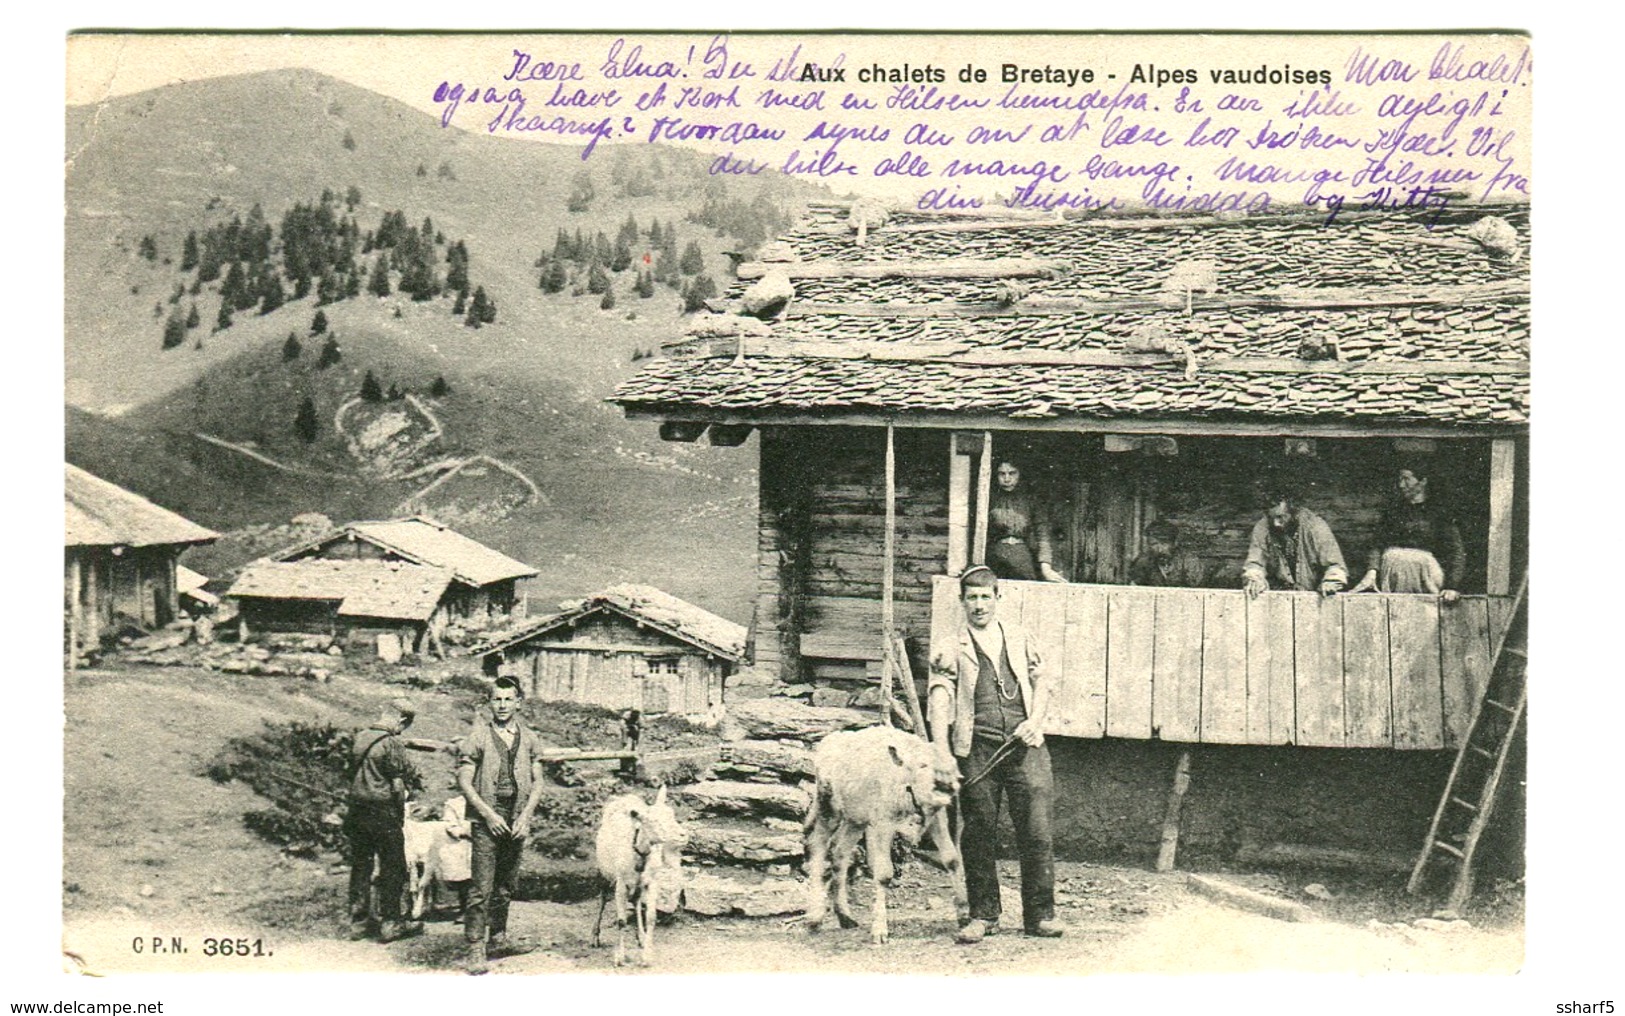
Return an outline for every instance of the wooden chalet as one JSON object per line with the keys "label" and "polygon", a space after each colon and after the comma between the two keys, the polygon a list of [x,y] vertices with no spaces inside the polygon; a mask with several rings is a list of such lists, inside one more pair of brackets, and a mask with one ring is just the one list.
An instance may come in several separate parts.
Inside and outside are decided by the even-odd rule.
{"label": "wooden chalet", "polygon": [[443,605],[454,579],[448,570],[398,561],[310,559],[289,562],[257,560],[244,567],[225,596],[236,601],[239,641],[268,633],[322,634],[350,645],[376,647],[379,656],[394,663],[405,652],[437,650],[446,615]]}
{"label": "wooden chalet", "polygon": [[[1064,737],[1395,749],[1453,747],[1469,721],[1527,554],[1529,319],[1528,207],[1452,207],[1431,224],[1404,214],[1343,215],[1333,227],[1306,215],[1057,219],[893,214],[881,228],[849,228],[842,205],[822,206],[772,248],[775,261],[742,264],[725,309],[734,310],[754,280],[782,274],[796,294],[772,323],[711,314],[620,386],[614,397],[630,418],[658,423],[664,438],[733,447],[758,434],[760,515],[752,660],[789,683],[863,677],[889,666],[888,633],[905,635],[918,675],[929,640],[960,622],[955,575],[985,557],[992,464],[1012,456],[1051,507],[1055,563],[1068,583],[1004,582],[1002,614],[1025,623],[1060,676],[1048,730]],[[1356,580],[1401,461],[1426,460],[1432,496],[1451,504],[1470,550],[1464,597],[1452,606],[1428,595],[1270,592],[1250,601],[1238,589],[1250,528],[1263,512],[1255,488],[1263,474],[1290,468],[1309,489],[1304,502],[1332,525]],[[1212,588],[1142,588],[1123,585],[1149,520],[1170,519],[1213,577]]]}
{"label": "wooden chalet", "polygon": [[512,675],[524,683],[530,696],[541,700],[592,703],[616,709],[637,708],[646,713],[703,713],[723,701],[725,681],[744,657],[747,629],[648,585],[620,584],[568,605],[563,612],[505,633],[471,650],[471,654],[481,658],[487,673]]}
{"label": "wooden chalet", "polygon": [[498,622],[511,615],[524,613],[517,589],[518,580],[535,576],[538,571],[423,515],[390,520],[354,522],[273,555],[270,560],[289,562],[309,560],[396,562],[449,571],[452,580],[439,606],[445,621],[466,621],[481,625]]}
{"label": "wooden chalet", "polygon": [[189,547],[216,541],[218,534],[71,464],[65,464],[65,599],[67,656],[70,666],[76,666],[84,652],[98,648],[102,638],[124,624],[149,629],[167,625],[178,614],[177,559]]}

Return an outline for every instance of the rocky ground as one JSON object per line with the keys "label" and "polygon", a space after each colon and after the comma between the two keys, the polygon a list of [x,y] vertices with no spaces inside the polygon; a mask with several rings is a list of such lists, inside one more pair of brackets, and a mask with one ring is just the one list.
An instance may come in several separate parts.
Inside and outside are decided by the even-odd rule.
{"label": "rocky ground", "polygon": [[[1504,972],[1519,969],[1523,954],[1521,895],[1512,886],[1486,892],[1465,923],[1432,921],[1427,905],[1397,893],[1392,877],[1373,881],[1333,872],[1209,872],[1214,877],[1301,910],[1310,923],[1278,920],[1193,892],[1183,872],[1157,874],[1137,867],[1064,863],[1059,866],[1058,915],[1074,929],[1061,941],[1038,941],[1005,932],[974,948],[954,946],[951,891],[944,875],[916,861],[906,866],[891,897],[891,943],[871,947],[866,928],[809,933],[800,923],[799,810],[805,802],[806,752],[783,736],[784,707],[768,706],[721,732],[736,740],[707,746],[669,744],[650,763],[687,780],[679,799],[694,840],[687,910],[659,929],[649,969],[660,971],[910,972],[914,973],[1204,971],[1251,969]],[[227,738],[256,733],[267,720],[361,724],[398,686],[340,673],[327,680],[173,667],[118,666],[69,674],[66,689],[63,915],[65,949],[92,971],[343,969],[453,971],[460,951],[460,931],[448,914],[430,924],[426,936],[385,946],[344,940],[344,869],[335,856],[293,857],[245,830],[242,815],[267,803],[241,784],[212,782],[203,771]],[[513,928],[537,948],[497,963],[496,973],[610,970],[610,952],[588,944],[596,907],[591,870],[584,858],[528,851],[524,896],[514,907]],[[452,737],[467,723],[467,698],[441,688],[422,692],[416,736]],[[206,937],[258,940],[262,955],[204,958]],[[855,895],[861,921],[867,921],[869,890],[861,883]],[[165,946],[136,952],[131,941],[155,935]],[[187,952],[168,951],[177,936]]]}

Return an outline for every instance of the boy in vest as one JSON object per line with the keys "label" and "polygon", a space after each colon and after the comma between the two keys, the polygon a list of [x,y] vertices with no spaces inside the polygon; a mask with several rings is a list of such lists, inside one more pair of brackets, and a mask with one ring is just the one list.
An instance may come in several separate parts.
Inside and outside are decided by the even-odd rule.
{"label": "boy in vest", "polygon": [[488,956],[510,955],[517,950],[508,941],[507,925],[510,900],[515,889],[532,816],[541,796],[543,774],[539,742],[518,716],[523,697],[518,684],[509,677],[497,678],[489,697],[489,717],[477,716],[459,751],[457,783],[467,803],[472,850],[470,884],[465,911],[465,940],[468,946],[467,971],[479,975],[488,970]]}
{"label": "boy in vest", "polygon": [[971,919],[958,931],[957,942],[974,945],[996,931],[1001,912],[996,830],[1001,797],[1007,801],[1020,856],[1023,927],[1029,936],[1050,938],[1062,936],[1066,928],[1054,916],[1053,777],[1042,729],[1050,689],[1035,644],[1020,628],[997,620],[997,575],[984,565],[968,569],[960,579],[965,625],[934,653],[928,691],[932,739],[940,752],[951,752],[966,783],[959,798],[964,824],[961,847]]}
{"label": "boy in vest", "polygon": [[378,870],[379,937],[384,943],[422,933],[422,922],[402,920],[403,892],[407,876],[403,826],[406,794],[405,779],[410,769],[400,736],[412,723],[416,712],[411,701],[400,697],[387,702],[374,725],[357,732],[352,745],[350,786],[345,827],[350,849],[349,903],[352,921],[351,938],[368,938],[372,931],[370,895],[375,858]]}

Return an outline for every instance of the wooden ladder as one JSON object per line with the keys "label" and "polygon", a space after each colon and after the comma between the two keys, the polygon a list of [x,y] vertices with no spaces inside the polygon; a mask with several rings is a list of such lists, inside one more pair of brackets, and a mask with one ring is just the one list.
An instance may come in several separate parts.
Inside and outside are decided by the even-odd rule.
{"label": "wooden ladder", "polygon": [[1527,572],[1520,584],[1506,628],[1497,639],[1486,686],[1460,746],[1422,848],[1407,885],[1409,894],[1418,894],[1431,861],[1455,863],[1455,876],[1445,909],[1457,912],[1473,892],[1473,865],[1477,846],[1489,824],[1511,747],[1524,716],[1527,690]]}

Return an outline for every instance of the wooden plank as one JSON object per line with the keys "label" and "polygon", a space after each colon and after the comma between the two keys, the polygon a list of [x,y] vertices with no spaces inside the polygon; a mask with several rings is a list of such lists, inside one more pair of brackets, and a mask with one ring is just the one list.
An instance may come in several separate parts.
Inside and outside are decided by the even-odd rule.
{"label": "wooden plank", "polygon": [[1121,588],[1108,594],[1107,695],[1106,732],[1108,736],[1147,739],[1152,736],[1153,673],[1156,619],[1156,599],[1152,592]]}
{"label": "wooden plank", "polygon": [[[1065,584],[1045,583],[1031,585],[1028,590],[1024,614],[1025,629],[1032,640],[1050,680],[1055,682],[1065,679],[1061,668],[1065,658],[1066,617],[1068,590]],[[1047,708],[1050,714],[1054,714],[1057,688],[1054,682],[1050,687],[1050,704]]]}
{"label": "wooden plank", "polygon": [[895,662],[890,653],[884,651],[896,637],[894,602],[895,593],[897,504],[896,460],[894,426],[888,421],[885,430],[884,477],[885,489],[885,527],[883,539],[883,563],[880,637],[882,653],[882,723],[891,727],[891,707],[896,679]]}
{"label": "wooden plank", "polygon": [[1051,718],[1046,731],[1064,736],[1101,737],[1105,735],[1107,695],[1107,593],[1104,589],[1069,585],[1064,587],[1063,656],[1055,662],[1051,672],[1056,684],[1051,697]]}
{"label": "wooden plank", "polygon": [[1431,749],[1443,747],[1443,697],[1440,646],[1440,607],[1434,597],[1397,595],[1387,596],[1389,632],[1390,671],[1392,682],[1393,746],[1398,749]]}
{"label": "wooden plank", "polygon": [[1498,439],[1491,442],[1489,520],[1487,540],[1487,592],[1493,595],[1506,595],[1512,591],[1513,503],[1514,499],[1516,447],[1511,439]]}
{"label": "wooden plank", "polygon": [[[931,656],[934,661],[940,654],[955,652],[953,639],[963,624],[963,612],[959,597],[959,586],[957,580],[950,577],[938,576],[933,579],[930,619]],[[952,663],[951,655],[946,662]]]}
{"label": "wooden plank", "polygon": [[1294,743],[1305,746],[1342,746],[1345,742],[1345,728],[1342,605],[1338,596],[1323,597],[1316,593],[1281,593],[1294,601],[1293,622],[1296,716],[1297,735]]}
{"label": "wooden plank", "polygon": [[[1475,304],[1528,302],[1531,290],[1527,279],[1481,284],[1421,286],[1325,287],[1317,288],[1285,287],[1274,290],[1213,295],[1191,295],[1191,311],[1227,311],[1246,308],[1265,310],[1441,306],[1455,308]],[[852,303],[796,302],[791,305],[788,316],[829,315],[912,318],[1053,316],[1083,313],[1102,314],[1158,313],[1170,309],[1170,304],[1154,296],[1130,296],[1096,300],[1031,296],[1009,306],[993,302],[903,303]]]}
{"label": "wooden plank", "polygon": [[950,442],[949,469],[948,544],[946,567],[948,575],[959,575],[966,568],[970,558],[969,531],[971,489],[971,457],[956,453],[956,442]]}
{"label": "wooden plank", "polygon": [[1386,595],[1337,596],[1343,607],[1343,674],[1345,721],[1345,745],[1349,747],[1392,747],[1392,681],[1390,671],[1390,641]]}
{"label": "wooden plank", "polygon": [[1488,680],[1490,649],[1488,602],[1481,597],[1464,597],[1455,604],[1440,607],[1440,649],[1442,676],[1444,741],[1446,747],[1458,747],[1467,730],[1475,707]]}
{"label": "wooden plank", "polygon": [[772,273],[781,273],[792,279],[875,278],[903,278],[914,279],[933,278],[978,279],[1052,277],[1068,272],[1067,263],[1059,261],[1014,257],[988,259],[958,258],[940,258],[912,261],[819,261],[763,263],[748,262],[738,265],[735,276],[742,280],[758,279]]}
{"label": "wooden plank", "polygon": [[[1253,421],[1241,420],[1148,420],[1134,415],[1117,418],[1053,417],[1011,417],[1005,413],[948,411],[908,413],[908,426],[917,429],[956,429],[975,427],[989,431],[1088,433],[1186,434],[1210,437],[1243,436],[1353,438],[1363,439],[1399,437],[1462,439],[1527,435],[1527,423],[1472,425],[1441,425],[1374,418],[1356,423],[1294,420]],[[749,409],[723,409],[688,407],[676,410],[632,404],[621,405],[626,419],[654,421],[673,418],[786,427],[871,427],[883,424],[891,415],[861,410],[798,411],[766,406]]]}
{"label": "wooden plank", "polygon": [[1200,740],[1202,694],[1201,690],[1204,594],[1196,590],[1164,589],[1156,594],[1153,670],[1153,727],[1160,739],[1168,741],[1193,742]]}
{"label": "wooden plank", "polygon": [[[979,366],[1048,366],[1115,367],[1183,369],[1184,359],[1164,353],[1129,353],[1096,349],[1014,349],[970,340],[945,340],[910,342],[876,340],[795,338],[780,336],[744,336],[718,339],[684,340],[661,347],[669,358],[737,359],[741,357],[852,360],[876,362],[951,363]],[[1356,360],[1307,360],[1289,357],[1240,357],[1214,356],[1201,359],[1200,369],[1206,373],[1238,372],[1331,375],[1398,375],[1455,376],[1459,375],[1526,376],[1530,373],[1529,361],[1412,360],[1375,358]]]}
{"label": "wooden plank", "polygon": [[1490,652],[1493,654],[1510,622],[1515,597],[1489,596],[1487,600],[1489,624],[1488,624]]}
{"label": "wooden plank", "polygon": [[992,432],[984,430],[978,473],[974,540],[971,550],[971,564],[982,565],[986,563],[986,555],[989,523],[988,519],[993,466],[992,459]]}
{"label": "wooden plank", "polygon": [[1295,743],[1296,732],[1295,712],[1296,708],[1293,603],[1288,595],[1266,593],[1247,603],[1248,743],[1278,745]]}
{"label": "wooden plank", "polygon": [[1203,594],[1202,664],[1201,685],[1201,740],[1210,743],[1248,743],[1247,645],[1247,615],[1245,594],[1238,591],[1209,591]]}

